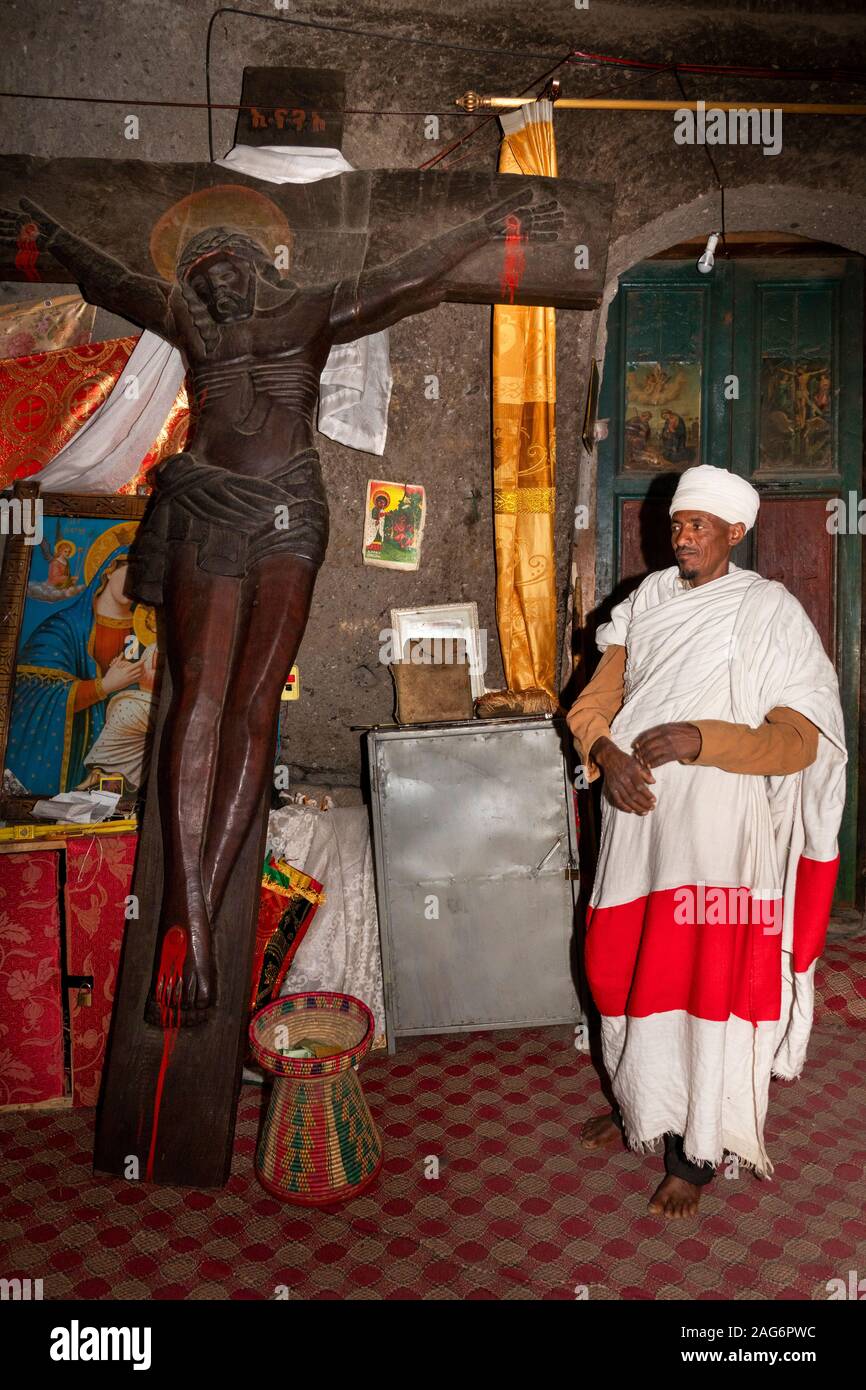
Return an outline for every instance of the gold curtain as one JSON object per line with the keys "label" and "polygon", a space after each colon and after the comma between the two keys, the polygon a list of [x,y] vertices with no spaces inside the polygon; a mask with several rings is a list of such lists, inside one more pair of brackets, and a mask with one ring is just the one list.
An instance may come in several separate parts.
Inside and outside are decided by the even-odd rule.
{"label": "gold curtain", "polygon": [[[497,624],[507,685],[510,691],[543,690],[556,700],[556,577],[554,547],[555,482],[555,309],[497,304],[493,313],[493,441],[495,546],[497,577]],[[505,173],[557,176],[552,103],[541,100],[502,117],[503,134],[498,171]]]}

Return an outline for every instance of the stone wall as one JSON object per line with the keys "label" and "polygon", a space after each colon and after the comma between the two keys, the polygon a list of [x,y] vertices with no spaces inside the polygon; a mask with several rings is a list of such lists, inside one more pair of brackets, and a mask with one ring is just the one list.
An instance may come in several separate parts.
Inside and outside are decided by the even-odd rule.
{"label": "stone wall", "polygon": [[[300,657],[303,698],[285,709],[286,755],[295,766],[352,781],[360,768],[360,735],[349,727],[387,721],[392,711],[391,678],[378,659],[378,635],[392,606],[475,599],[489,636],[489,686],[503,678],[495,636],[490,454],[490,309],[446,304],[392,330],[393,394],[387,451],[380,461],[319,438],[332,514],[332,538]],[[569,0],[537,6],[505,0],[438,0],[434,6],[356,0],[340,5],[324,0],[302,13],[312,24],[335,23],[394,36],[389,43],[287,23],[286,13],[260,1],[260,13],[284,18],[278,25],[222,14],[213,25],[213,101],[237,102],[245,63],[343,67],[349,108],[414,112],[390,118],[348,114],[343,152],[358,167],[415,167],[477,123],[453,112],[453,99],[468,89],[516,95],[572,49],[637,58],[804,68],[853,67],[862,62],[866,41],[859,3],[784,4],[777,0],[730,4],[600,3],[579,9]],[[135,4],[5,0],[2,89],[123,98],[121,107],[0,100],[3,149],[37,154],[205,160],[209,153],[204,111],[137,106],[142,99],[204,101],[204,47],[211,0],[140,0]],[[718,226],[718,185],[704,148],[676,145],[672,113],[562,112],[555,119],[561,175],[616,182],[608,298],[618,273],[648,254]],[[713,149],[730,229],[789,230],[866,251],[863,120],[785,116],[783,153],[773,158],[751,148]],[[589,359],[603,356],[605,310],[598,314],[558,313],[558,567],[564,627],[573,508],[578,496],[592,501],[592,465],[579,446]],[[372,473],[425,484],[429,511],[420,571],[408,576],[362,566],[360,555],[365,481]],[[804,81],[774,82],[684,75],[681,84],[692,99],[864,101],[863,87]],[[676,99],[681,93],[674,76],[574,65],[560,70],[565,95]],[[495,168],[499,129],[493,120],[456,155],[466,170]],[[232,144],[233,114],[216,111],[213,121],[217,156]],[[464,46],[476,52],[411,46],[410,36]],[[140,118],[139,142],[125,141],[123,117],[132,112]],[[439,113],[440,141],[425,140],[425,114]],[[424,377],[439,376],[440,399],[425,398]]]}

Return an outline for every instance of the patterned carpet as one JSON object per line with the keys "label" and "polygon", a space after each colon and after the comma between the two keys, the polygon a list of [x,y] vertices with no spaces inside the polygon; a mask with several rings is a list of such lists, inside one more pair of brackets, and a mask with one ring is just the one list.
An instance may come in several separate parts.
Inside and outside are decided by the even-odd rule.
{"label": "patterned carpet", "polygon": [[866,938],[860,933],[854,937],[829,940],[816,971],[816,988],[814,1022],[819,1026],[828,1022],[841,1022],[850,1026],[862,1028],[866,1025]]}
{"label": "patterned carpet", "polygon": [[[573,1049],[570,1031],[562,1028],[410,1040],[393,1057],[373,1056],[362,1067],[362,1081],[385,1142],[385,1165],[376,1186],[344,1208],[312,1213],[277,1202],[258,1186],[251,1171],[262,1093],[249,1086],[242,1093],[232,1177],[223,1192],[161,1189],[91,1175],[92,1110],[0,1114],[0,1276],[43,1278],[45,1298],[273,1299],[281,1285],[292,1299],[574,1299],[583,1286],[591,1299],[827,1299],[826,1282],[856,1269],[866,1275],[866,1222],[862,1199],[866,1150],[866,1030],[847,1027],[836,1017],[815,1031],[809,1064],[800,1083],[773,1083],[766,1142],[777,1167],[772,1183],[743,1172],[734,1180],[717,1177],[702,1202],[703,1219],[666,1225],[644,1210],[661,1171],[659,1158],[583,1153],[576,1138],[580,1122],[603,1108],[593,1063]],[[439,1178],[424,1176],[429,1155],[439,1159]]]}

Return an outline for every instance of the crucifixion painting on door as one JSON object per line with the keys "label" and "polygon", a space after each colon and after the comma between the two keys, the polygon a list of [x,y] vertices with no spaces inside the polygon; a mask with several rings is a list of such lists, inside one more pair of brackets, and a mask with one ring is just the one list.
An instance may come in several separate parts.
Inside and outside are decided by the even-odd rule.
{"label": "crucifixion painting on door", "polygon": [[[155,750],[156,794],[149,795],[135,887],[142,917],[127,934],[96,1146],[97,1168],[122,1174],[130,1155],[144,1155],[146,1172],[157,1180],[205,1185],[225,1180],[243,1048],[243,1024],[280,693],[297,654],[328,539],[328,511],[312,424],[320,377],[332,345],[365,336],[447,300],[594,308],[603,288],[611,198],[607,186],[469,172],[358,171],[302,185],[264,183],[211,165],[13,156],[0,159],[0,204],[5,209],[0,276],[76,281],[89,300],[156,332],[183,352],[198,410],[195,437],[186,451],[163,462],[129,565],[130,592],[159,608],[166,671]],[[250,114],[250,134],[298,143],[305,130],[320,143],[329,125],[311,99],[309,74],[299,97],[295,70],[258,70],[262,93]]]}

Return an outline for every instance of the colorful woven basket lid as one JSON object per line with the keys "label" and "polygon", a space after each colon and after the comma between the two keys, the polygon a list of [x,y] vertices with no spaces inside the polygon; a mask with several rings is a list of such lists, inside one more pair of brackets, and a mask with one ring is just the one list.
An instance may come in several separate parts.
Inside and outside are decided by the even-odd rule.
{"label": "colorful woven basket lid", "polygon": [[[272,1074],[303,1079],[336,1074],[356,1065],[369,1049],[374,1037],[375,1022],[372,1012],[361,1000],[346,994],[319,991],[285,996],[269,1003],[255,1014],[249,1026],[250,1050],[263,1068]],[[305,1037],[314,1037],[316,1041],[334,1048],[333,1055],[313,1058],[291,1057],[284,1054]]]}

